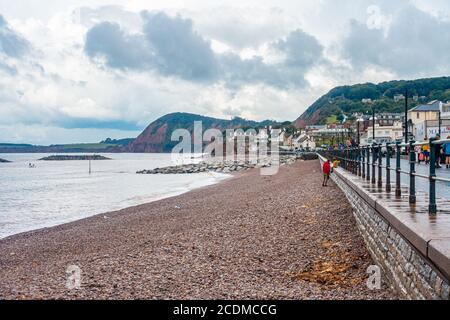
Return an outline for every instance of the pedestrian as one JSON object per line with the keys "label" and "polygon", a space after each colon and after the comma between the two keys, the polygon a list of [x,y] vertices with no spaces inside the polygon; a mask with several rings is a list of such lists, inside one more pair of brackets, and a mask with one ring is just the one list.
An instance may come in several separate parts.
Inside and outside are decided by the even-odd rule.
{"label": "pedestrian", "polygon": [[426,138],[425,136],[424,142],[427,144],[422,145],[422,152],[424,155],[425,163],[427,164],[429,163],[430,149],[427,136]]}
{"label": "pedestrian", "polygon": [[423,152],[421,151],[420,150],[418,158],[418,162],[419,164],[423,161],[425,161],[425,156]]}
{"label": "pedestrian", "polygon": [[[441,149],[441,144],[435,144],[435,164],[436,168],[441,168],[440,162],[442,147]],[[437,134],[435,140],[433,141],[437,141],[440,140],[440,136],[441,135]]]}
{"label": "pedestrian", "polygon": [[421,151],[421,147],[420,145],[416,145],[414,148],[415,155],[415,159],[418,161],[419,165],[421,160],[420,157]]}
{"label": "pedestrian", "polygon": [[[447,169],[450,168],[450,142],[446,142],[443,146],[443,150],[445,157],[445,164]],[[448,136],[447,139],[450,139],[450,136]]]}
{"label": "pedestrian", "polygon": [[328,160],[324,162],[323,166],[323,170],[324,178],[322,186],[327,186],[327,183],[329,179],[331,171],[331,164],[330,160]]}
{"label": "pedestrian", "polygon": [[332,168],[334,169],[338,168],[339,164],[339,161],[336,159],[334,159],[332,163]]}

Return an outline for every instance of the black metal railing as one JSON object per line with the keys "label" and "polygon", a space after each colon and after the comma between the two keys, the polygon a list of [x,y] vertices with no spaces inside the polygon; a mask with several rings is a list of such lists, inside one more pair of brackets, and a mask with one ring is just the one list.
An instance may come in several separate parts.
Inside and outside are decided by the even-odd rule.
{"label": "black metal railing", "polygon": [[[391,171],[395,171],[395,196],[400,197],[402,193],[401,188],[401,174],[409,175],[409,203],[413,204],[416,203],[416,177],[429,180],[428,197],[429,197],[428,210],[430,214],[436,214],[437,210],[436,197],[436,181],[450,182],[450,179],[436,176],[436,150],[437,146],[445,143],[450,143],[450,139],[441,140],[431,139],[429,141],[419,142],[412,140],[408,143],[402,143],[398,142],[392,143],[366,145],[341,149],[324,150],[317,152],[328,159],[337,159],[340,163],[340,167],[364,179],[383,189],[383,168],[386,174],[385,187],[386,192],[391,192]],[[427,175],[417,173],[415,168],[416,160],[416,154],[414,151],[414,146],[429,145],[429,174]],[[409,171],[401,169],[401,154],[402,148],[409,149]],[[395,169],[391,165],[391,158],[395,152]],[[386,164],[383,164],[383,155],[385,152]]]}

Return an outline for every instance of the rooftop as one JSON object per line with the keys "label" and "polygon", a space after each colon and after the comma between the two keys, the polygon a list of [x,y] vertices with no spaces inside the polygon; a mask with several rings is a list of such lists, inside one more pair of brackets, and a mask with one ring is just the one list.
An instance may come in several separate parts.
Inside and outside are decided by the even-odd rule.
{"label": "rooftop", "polygon": [[425,104],[416,106],[409,111],[439,111],[440,109],[440,101],[435,100]]}

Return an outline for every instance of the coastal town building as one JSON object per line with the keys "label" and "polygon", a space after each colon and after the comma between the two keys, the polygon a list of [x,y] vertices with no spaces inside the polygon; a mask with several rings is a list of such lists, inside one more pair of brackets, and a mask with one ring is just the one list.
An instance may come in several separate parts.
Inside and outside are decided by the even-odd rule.
{"label": "coastal town building", "polygon": [[[376,122],[375,125],[375,143],[383,143],[396,141],[402,139],[403,135],[403,125],[401,121],[396,121],[389,125],[381,125]],[[364,144],[373,144],[373,127],[374,126],[370,125],[365,133],[361,137],[360,143]]]}
{"label": "coastal town building", "polygon": [[430,120],[424,121],[415,125],[415,132],[414,136],[415,140],[420,141],[426,140],[424,139],[434,137],[440,132],[441,137],[445,138],[450,135],[450,119],[442,119],[440,129],[438,120]]}
{"label": "coastal town building", "polygon": [[405,96],[402,94],[395,94],[394,97],[394,101],[397,102],[401,101],[401,100],[405,99]]}
{"label": "coastal town building", "polygon": [[414,126],[415,125],[424,121],[431,120],[438,120],[440,110],[441,110],[442,106],[442,102],[435,100],[425,104],[419,105],[413,108],[408,111],[408,120],[409,118],[412,122]]}
{"label": "coastal town building", "polygon": [[294,149],[297,150],[302,150],[311,151],[316,149],[316,143],[314,137],[308,134],[302,134],[294,140]]}
{"label": "coastal town building", "polygon": [[[447,125],[450,124],[450,104],[435,100],[425,104],[419,105],[408,111],[408,118],[410,122],[410,129],[412,132],[414,139],[418,141],[422,141],[426,138],[434,137],[439,132],[439,127],[441,132],[441,136],[447,136],[449,132],[447,130]],[[441,125],[439,126],[439,119],[441,121]]]}

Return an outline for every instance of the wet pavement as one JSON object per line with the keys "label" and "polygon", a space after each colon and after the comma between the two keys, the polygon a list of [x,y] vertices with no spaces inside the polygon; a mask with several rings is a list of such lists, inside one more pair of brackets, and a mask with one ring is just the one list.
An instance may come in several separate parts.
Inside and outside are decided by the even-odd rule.
{"label": "wet pavement", "polygon": [[[450,199],[450,182],[436,181],[436,195],[443,198]],[[426,192],[428,192],[429,188],[429,180],[421,177],[416,177],[416,190]],[[424,163],[418,164],[416,163],[415,167],[416,173],[417,173],[429,176],[429,165]],[[450,169],[446,169],[444,164],[442,167],[436,170],[436,176],[443,178],[450,179]],[[401,163],[402,170],[409,171],[409,161],[402,158]],[[405,174],[401,174],[401,179],[403,183],[409,185],[409,176]],[[395,164],[395,159],[391,159],[391,166]],[[387,159],[383,158],[384,165],[386,160]],[[395,181],[394,179],[390,181]]]}

